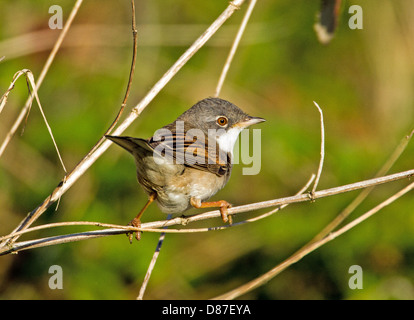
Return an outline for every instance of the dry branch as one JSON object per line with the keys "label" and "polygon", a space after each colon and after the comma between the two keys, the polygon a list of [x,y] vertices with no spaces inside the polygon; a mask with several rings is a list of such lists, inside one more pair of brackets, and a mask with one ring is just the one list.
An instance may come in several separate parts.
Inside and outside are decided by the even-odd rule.
{"label": "dry branch", "polygon": [[[35,85],[36,88],[39,89],[52,63],[66,36],[68,31],[71,26],[74,19],[83,1],[84,0],[77,0],[57,40],[45,63]],[[29,96],[18,117],[0,147],[0,156],[3,154],[9,142],[16,132],[18,128],[21,124],[31,105],[33,100],[33,96]]]}
{"label": "dry branch", "polygon": [[352,221],[337,231],[331,233],[325,237],[309,245],[298,251],[289,258],[261,276],[231,291],[216,297],[213,299],[222,300],[234,299],[266,283],[291,265],[297,262],[305,256],[310,253],[341,235],[367,219],[382,209],[410,191],[414,188],[414,182],[413,182],[389,198],[378,205],[361,216]]}
{"label": "dry branch", "polygon": [[[311,240],[309,244],[319,240],[323,238],[327,235],[344,221],[361,203],[365,200],[375,187],[376,186],[372,186],[362,190],[352,202],[348,204],[346,208],[339,213],[332,221]],[[414,129],[412,129],[409,134],[404,137],[380,169],[375,175],[374,178],[383,176],[387,174],[393,165],[395,163],[406,148],[414,133]]]}
{"label": "dry branch", "polygon": [[314,185],[312,189],[311,194],[312,195],[314,194],[318,185],[321,175],[324,162],[325,152],[325,131],[323,113],[322,109],[319,106],[315,101],[314,103],[318,110],[320,114],[321,130],[321,139],[320,158],[319,165]]}
{"label": "dry branch", "polygon": [[246,12],[233,43],[228,56],[225,63],[217,85],[215,93],[215,97],[219,96],[225,79],[237,49],[239,45],[241,39],[244,33],[245,29],[256,3],[256,0],[250,0],[250,3],[248,7]]}
{"label": "dry branch", "polygon": [[[24,69],[15,73],[15,74],[9,87],[0,99],[0,114],[4,107],[7,102],[8,97],[10,93],[14,87],[17,80],[23,75],[25,76],[28,89],[29,93],[29,100],[30,102],[28,106],[27,115],[29,114],[33,97],[35,97],[37,103],[41,114],[44,121],[47,129],[51,138],[56,151],[61,164],[65,172],[67,171],[57,145],[51,128],[48,122],[45,114],[41,105],[39,96],[38,95],[38,89],[37,89],[33,74],[30,69]],[[33,95],[30,89],[30,85],[33,90]]]}
{"label": "dry branch", "polygon": [[[165,238],[165,232],[162,232],[159,238],[155,251],[151,260],[142,284],[138,295],[136,299],[139,300],[143,300],[143,297],[150,278],[153,270],[155,266],[157,260],[163,243]],[[167,220],[171,219],[172,215],[170,213],[167,218]],[[166,228],[165,226],[164,229]]]}
{"label": "dry branch", "polygon": [[[7,243],[0,250],[0,255],[3,255],[23,250],[46,246],[95,238],[104,236],[128,233],[132,230],[139,230],[149,232],[184,233],[187,229],[169,229],[163,230],[162,227],[177,225],[186,225],[192,222],[221,217],[220,210],[215,210],[204,213],[186,217],[177,217],[170,220],[156,221],[142,224],[141,228],[123,227],[110,228],[105,230],[97,230],[57,236],[14,243],[8,241],[18,236],[25,232],[18,233],[17,236],[13,233],[7,236],[3,237],[3,243]],[[229,208],[229,214],[233,215],[244,212],[302,202],[313,201],[317,199],[378,185],[404,179],[411,178],[414,174],[414,169],[377,178],[362,181],[338,187],[317,191],[313,194],[301,194],[293,196],[254,203]],[[95,222],[96,226],[104,226],[104,224]],[[212,227],[210,230],[222,229]]]}

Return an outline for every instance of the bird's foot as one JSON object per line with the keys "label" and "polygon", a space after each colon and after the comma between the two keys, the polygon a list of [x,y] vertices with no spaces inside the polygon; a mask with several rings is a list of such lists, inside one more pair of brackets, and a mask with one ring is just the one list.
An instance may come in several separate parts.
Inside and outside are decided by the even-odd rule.
{"label": "bird's foot", "polygon": [[[141,238],[141,233],[143,232],[138,230],[136,231],[129,232],[126,234],[129,239],[129,240],[132,245],[132,240],[135,232],[135,237],[138,242]],[[134,218],[128,224],[128,226],[132,226],[138,228],[142,227],[141,226],[141,222],[140,219]]]}

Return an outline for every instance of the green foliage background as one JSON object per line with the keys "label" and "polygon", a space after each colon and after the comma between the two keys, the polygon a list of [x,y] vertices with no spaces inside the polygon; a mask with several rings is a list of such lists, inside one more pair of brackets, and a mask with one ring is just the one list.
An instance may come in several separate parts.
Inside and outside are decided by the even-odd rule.
{"label": "green foliage background", "polygon": [[[268,121],[260,125],[262,141],[262,170],[257,176],[242,176],[242,165],[235,166],[230,183],[213,198],[224,199],[236,205],[293,195],[318,167],[320,146],[319,114],[311,101],[317,101],[325,112],[326,156],[319,190],[371,178],[413,126],[414,1],[345,1],[336,36],[327,47],[318,43],[313,28],[320,1],[259,0],[220,96],[231,101],[252,115],[264,117]],[[129,1],[85,1],[39,92],[41,101],[67,167],[72,169],[90,149],[114,119],[122,101],[130,67],[132,42]],[[356,196],[355,192],[292,206],[267,219],[222,231],[193,234],[168,234],[146,293],[146,299],[206,299],[225,292],[262,274],[286,258],[315,235]],[[246,299],[414,299],[414,201],[412,192],[339,238],[306,257],[263,286],[242,297]],[[131,299],[136,297],[158,239],[158,234],[145,233],[141,241],[130,246],[125,236],[116,236],[25,251],[18,254],[0,257],[0,299]],[[198,36],[228,6],[228,1],[137,1],[138,53],[132,90],[125,113],[129,111]],[[9,233],[25,216],[45,199],[64,175],[39,112],[34,103],[23,134],[16,135],[0,160],[0,236]],[[146,196],[137,184],[133,159],[120,148],[111,147],[62,198],[57,212],[51,207],[37,223],[84,220],[126,224],[146,202]],[[246,8],[246,3],[189,62],[151,103],[125,134],[148,138],[156,129],[170,122],[197,101],[213,94],[231,43]],[[0,1],[0,56],[7,56],[0,64],[0,93],[5,92],[15,72],[28,67],[37,78],[59,31],[48,29],[49,7],[56,4],[62,5],[65,22],[75,1]],[[4,138],[27,97],[27,88],[22,78],[16,85],[0,118],[0,142]],[[403,187],[407,181],[379,186],[353,216],[363,213]],[[364,17],[363,30],[351,30],[348,26],[350,4],[362,5]],[[360,265],[364,272],[363,290],[351,290],[348,286],[350,265]],[[63,268],[63,290],[50,290],[48,268],[56,264]],[[412,142],[391,172],[413,169],[414,147]],[[89,229],[75,228],[37,232],[29,237],[41,237]],[[166,217],[153,205],[144,216],[143,221],[161,220]],[[238,222],[256,213],[238,215]],[[219,225],[219,219],[199,225]]]}

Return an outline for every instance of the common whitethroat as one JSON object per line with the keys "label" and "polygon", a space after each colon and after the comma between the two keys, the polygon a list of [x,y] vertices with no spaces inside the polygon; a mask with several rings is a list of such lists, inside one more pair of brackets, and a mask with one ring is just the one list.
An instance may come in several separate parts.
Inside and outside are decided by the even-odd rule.
{"label": "common whitethroat", "polygon": [[[232,168],[233,149],[240,132],[248,126],[265,121],[263,118],[249,116],[239,108],[228,101],[218,98],[207,98],[198,102],[182,114],[173,122],[156,131],[154,135],[148,140],[124,136],[113,136],[107,135],[106,137],[125,149],[133,155],[136,163],[138,181],[149,197],[148,202],[129,224],[139,228],[142,214],[152,202],[156,201],[161,211],[168,214],[181,213],[192,207],[198,208],[219,207],[224,222],[233,222],[227,210],[232,205],[224,200],[205,202],[217,192],[224,187],[229,180]],[[136,239],[140,240],[140,232],[136,232]]]}

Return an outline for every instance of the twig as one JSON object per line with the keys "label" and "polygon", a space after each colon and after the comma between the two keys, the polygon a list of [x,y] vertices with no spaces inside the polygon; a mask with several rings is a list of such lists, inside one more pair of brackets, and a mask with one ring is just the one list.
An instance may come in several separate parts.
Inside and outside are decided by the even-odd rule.
{"label": "twig", "polygon": [[[306,245],[308,245],[319,240],[323,238],[338,226],[360,205],[372,191],[376,186],[372,186],[362,190],[352,202],[342,211],[322,230]],[[382,176],[386,174],[397,160],[406,148],[414,133],[413,129],[409,134],[403,138],[394,151],[381,168],[374,176],[374,178]]]}
{"label": "twig", "polygon": [[18,235],[20,235],[35,231],[58,227],[79,226],[94,226],[108,228],[112,228],[123,229],[129,231],[135,231],[136,229],[135,227],[104,223],[100,222],[82,221],[68,221],[64,222],[61,222],[46,224],[28,228],[5,236],[0,237],[0,241],[3,241]]}
{"label": "twig", "polygon": [[256,0],[250,0],[250,3],[243,19],[233,43],[230,51],[224,66],[217,85],[215,93],[215,97],[219,96],[225,79],[229,69],[231,63],[233,59],[240,42],[242,36],[244,32],[249,19],[254,8],[256,3]]}
{"label": "twig", "polygon": [[382,209],[413,189],[414,189],[414,182],[413,182],[386,200],[364,214],[349,223],[337,231],[330,234],[318,241],[297,252],[283,262],[261,276],[231,291],[219,296],[212,298],[219,300],[234,299],[266,283],[291,265],[297,262],[305,256],[330,241],[341,235],[367,219]]}
{"label": "twig", "polygon": [[321,130],[321,139],[320,156],[320,160],[318,169],[314,185],[311,192],[311,197],[312,197],[316,190],[322,171],[324,161],[325,151],[325,137],[324,124],[323,113],[321,109],[318,104],[314,101],[314,103],[318,110],[320,114]]}
{"label": "twig", "polygon": [[[8,96],[15,85],[15,83],[19,78],[19,77],[23,75],[26,77],[26,81],[29,92],[29,98],[30,102],[27,114],[29,114],[33,97],[34,96],[37,102],[39,109],[51,138],[58,156],[58,157],[66,174],[67,171],[60,153],[53,135],[52,131],[45,115],[39,99],[36,85],[33,74],[30,69],[24,69],[15,73],[15,74],[9,87],[0,99],[0,114],[7,101]],[[33,94],[31,93],[30,86],[33,88]]]}
{"label": "twig", "polygon": [[33,89],[35,98],[42,116],[44,120],[45,124],[53,142],[56,151],[59,158],[61,164],[66,174],[67,171],[62,158],[55,140],[51,129],[48,123],[42,107],[40,103],[40,100],[38,94],[38,90],[36,86],[32,72],[29,70],[24,70],[26,73],[28,79]]}
{"label": "twig", "polygon": [[[157,260],[163,243],[165,238],[165,232],[161,232],[158,243],[152,258],[150,262],[150,264],[148,268],[142,285],[141,286],[137,300],[142,300],[148,283]],[[172,216],[170,213],[167,218],[167,220],[170,220]],[[164,227],[165,230],[168,227]]]}
{"label": "twig", "polygon": [[[0,255],[2,255],[27,249],[83,240],[110,235],[126,233],[132,229],[132,227],[128,228],[124,227],[121,229],[115,228],[104,230],[91,231],[80,233],[58,236],[15,243],[11,243],[7,240],[15,236],[13,232],[2,242],[6,244],[0,249]],[[408,178],[414,176],[414,169],[382,177],[367,180],[333,188],[317,191],[313,194],[315,199],[326,197],[390,182]],[[296,203],[309,201],[309,197],[306,193],[293,196],[265,201],[229,208],[228,213],[234,215],[238,213],[251,211],[266,208]],[[221,217],[220,210],[215,210],[187,217],[177,217],[167,221],[156,221],[142,224],[141,228],[132,230],[152,231],[153,228],[160,228],[168,226],[188,224],[192,222]],[[184,232],[180,230],[164,230],[166,232]],[[155,230],[159,232],[163,230]]]}
{"label": "twig", "polygon": [[[245,0],[233,0],[223,12],[210,26],[173,65],[150,90],[147,94],[132,110],[128,116],[112,134],[119,135],[131,125],[131,124],[154,98],[188,61],[211,37],[221,26],[240,6]],[[79,163],[59,184],[55,189],[38,207],[28,214],[24,220],[16,227],[14,231],[19,231],[25,229],[38,219],[40,215],[63,195],[89,168],[110,146],[111,142],[107,140],[102,143],[93,153],[86,156]],[[8,246],[18,238],[16,237],[0,244],[0,247]]]}
{"label": "twig", "polygon": [[[275,213],[288,206],[290,204],[284,204],[268,212],[256,217],[245,220],[240,223],[254,222],[260,220],[269,216]],[[315,174],[312,174],[312,175],[308,181],[303,188],[298,191],[295,195],[300,195],[304,193],[309,187],[314,180],[315,178]]]}
{"label": "twig", "polygon": [[134,0],[131,0],[132,19],[131,24],[132,24],[133,46],[133,51],[132,60],[129,77],[127,86],[123,101],[120,109],[118,113],[116,118],[109,128],[105,134],[105,135],[110,133],[110,132],[115,126],[119,120],[122,114],[127,102],[129,95],[132,83],[135,68],[137,53],[137,30],[136,26],[135,9],[135,5]]}
{"label": "twig", "polygon": [[[63,41],[83,1],[84,0],[77,0],[54,46],[37,80],[36,84],[36,88],[39,89],[57,53],[60,48]],[[0,147],[0,158],[4,151],[11,139],[13,137],[28,111],[30,107],[33,100],[33,96],[29,96],[24,106],[15,122],[10,130],[7,135],[5,139]]]}
{"label": "twig", "polygon": [[95,145],[88,153],[87,157],[92,154],[105,139],[105,135],[108,135],[117,124],[125,108],[129,95],[132,83],[135,68],[137,52],[137,33],[135,13],[135,7],[134,0],[131,0],[132,20],[131,25],[132,23],[133,46],[133,50],[132,59],[128,81],[125,94],[120,108],[116,117],[110,126],[103,135],[100,139]]}
{"label": "twig", "polygon": [[[81,221],[71,221],[69,222],[60,222],[40,225],[40,226],[33,227],[4,236],[0,237],[0,241],[7,240],[15,236],[39,230],[51,228],[73,226],[93,226],[109,228],[115,228],[125,230],[125,232],[136,231],[154,232],[169,233],[185,233],[204,232],[216,230],[221,230],[229,227],[229,225],[220,226],[211,228],[183,229],[171,229],[167,230],[164,225],[164,229],[154,228],[148,228],[145,224],[138,228],[131,226],[124,226],[118,225],[99,222]],[[257,221],[266,217],[288,206],[288,204],[284,204],[279,207],[259,216],[240,222],[232,224],[233,227],[239,225],[246,223],[253,222]],[[307,190],[314,179],[316,175],[312,175],[306,184],[296,195],[302,194]],[[171,219],[171,217],[167,217],[167,221]]]}

